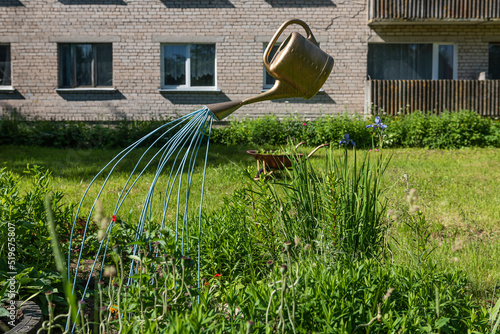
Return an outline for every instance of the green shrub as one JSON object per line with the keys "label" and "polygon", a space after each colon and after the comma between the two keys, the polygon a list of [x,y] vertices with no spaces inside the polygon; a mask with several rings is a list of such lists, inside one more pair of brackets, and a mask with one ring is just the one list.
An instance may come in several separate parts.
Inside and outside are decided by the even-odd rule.
{"label": "green shrub", "polygon": [[345,133],[349,133],[351,138],[355,138],[356,144],[359,147],[366,147],[372,144],[370,135],[372,131],[366,128],[368,122],[363,120],[358,116],[351,117],[347,115],[341,115],[339,116],[323,116],[315,121],[315,137],[311,138],[307,143],[311,145],[319,145],[325,143],[337,143],[343,137]]}
{"label": "green shrub", "polygon": [[60,148],[115,148],[126,147],[167,122],[168,120],[134,121],[96,122],[92,123],[86,122],[44,120],[34,121],[28,121],[15,114],[4,114],[0,119],[0,145],[11,144],[15,145],[44,146]]}
{"label": "green shrub", "polygon": [[389,147],[424,147],[424,140],[427,134],[428,124],[428,118],[421,112],[418,111],[411,114],[391,118],[389,117],[384,119],[384,123],[388,125],[385,134],[392,141],[387,143]]}
{"label": "green shrub", "polygon": [[30,180],[31,186],[28,192],[21,194],[19,190],[20,177],[4,169],[0,170],[0,213],[0,259],[6,260],[8,252],[8,238],[9,232],[14,226],[15,242],[19,245],[15,250],[16,264],[32,265],[38,269],[53,269],[53,261],[52,252],[47,246],[50,240],[46,226],[47,218],[44,206],[45,197],[50,196],[55,212],[57,225],[61,234],[69,235],[68,229],[72,214],[72,206],[63,204],[63,194],[58,191],[53,192],[50,186],[50,172],[38,166],[27,166],[26,175]]}
{"label": "green shrub", "polygon": [[[279,122],[275,116],[269,116],[258,119],[232,120],[227,127],[214,129],[213,142],[229,145],[242,144],[266,148],[266,145],[285,145],[289,139],[295,144],[303,141],[312,146],[327,143],[337,143],[346,132],[355,140],[357,147],[366,148],[372,148],[372,139],[376,144],[379,140],[372,136],[373,132],[365,127],[372,121],[363,119],[359,116],[339,115],[341,116],[322,116],[314,121],[302,121],[296,118],[286,118]],[[382,121],[389,126],[383,133],[383,147],[426,147],[434,149],[493,146],[500,147],[500,122],[495,120],[479,116],[471,111],[464,110],[457,112],[445,112],[438,115],[425,113],[417,111],[411,114],[402,115],[391,117],[382,115]]]}
{"label": "green shrub", "polygon": [[462,111],[457,113],[449,112],[444,112],[438,117],[428,117],[428,130],[423,142],[424,146],[432,148],[458,148],[474,146],[485,146],[485,139],[489,134],[491,122],[484,118],[482,118],[473,112],[469,111]]}
{"label": "green shrub", "polygon": [[[23,299],[32,298],[38,295],[37,302],[41,307],[44,314],[48,314],[47,303],[43,295],[46,290],[61,286],[61,277],[56,271],[54,260],[50,246],[50,237],[47,227],[47,215],[45,209],[45,198],[48,197],[53,208],[59,235],[68,236],[73,207],[63,203],[63,194],[58,191],[52,191],[50,184],[50,172],[38,166],[28,166],[24,177],[29,178],[31,184],[29,190],[23,194],[19,189],[20,177],[5,169],[0,170],[0,298],[3,302],[9,297],[6,289],[10,286],[9,279],[15,276],[16,298]],[[53,301],[64,306],[65,300],[57,295]]]}
{"label": "green shrub", "polygon": [[[359,148],[372,148],[372,130],[365,128],[372,120],[364,120],[360,115],[334,115],[320,116],[317,120],[309,121],[302,120],[297,117],[287,117],[281,120],[272,114],[253,119],[231,120],[228,125],[214,128],[212,132],[212,142],[225,145],[237,145],[242,144],[254,147],[267,148],[286,144],[290,141],[295,144],[304,141],[309,145],[319,145],[325,143],[337,143],[347,132],[356,142]],[[167,122],[169,120],[97,122],[45,121],[26,121],[16,113],[2,115],[0,119],[0,145],[5,144],[47,146],[66,148],[109,148],[126,147]],[[382,121],[389,126],[383,135],[383,147],[403,147],[456,148],[475,146],[487,146],[500,147],[500,124],[498,120],[478,116],[472,111],[463,110],[458,112],[445,112],[438,115],[420,112],[392,117],[382,115]]]}

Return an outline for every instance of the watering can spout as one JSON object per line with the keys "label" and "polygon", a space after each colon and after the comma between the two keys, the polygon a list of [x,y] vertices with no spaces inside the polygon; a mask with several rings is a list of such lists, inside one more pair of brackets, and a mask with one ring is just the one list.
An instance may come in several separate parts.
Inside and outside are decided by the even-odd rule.
{"label": "watering can spout", "polygon": [[[304,22],[297,19],[285,21],[277,31],[268,45],[264,53],[263,58],[264,65],[267,71],[275,80],[274,86],[270,89],[260,94],[253,97],[238,101],[232,101],[208,105],[207,108],[220,120],[226,117],[239,108],[244,105],[274,99],[292,98],[301,97],[307,99],[312,98],[321,88],[327,79],[333,68],[334,62],[333,58],[321,50],[308,25]],[[273,58],[269,60],[270,54],[274,45],[285,28],[292,24],[297,24],[302,26],[307,32],[307,38],[296,32],[291,33],[280,46]]]}
{"label": "watering can spout", "polygon": [[300,97],[300,93],[293,87],[289,85],[282,81],[276,80],[274,86],[270,89],[260,94],[244,100],[224,102],[215,104],[211,104],[206,106],[217,118],[219,120],[223,119],[244,105],[263,101],[267,100],[287,98]]}
{"label": "watering can spout", "polygon": [[217,120],[221,120],[229,115],[238,109],[243,105],[241,101],[228,101],[230,102],[225,102],[207,105],[206,107],[212,112],[217,119]]}

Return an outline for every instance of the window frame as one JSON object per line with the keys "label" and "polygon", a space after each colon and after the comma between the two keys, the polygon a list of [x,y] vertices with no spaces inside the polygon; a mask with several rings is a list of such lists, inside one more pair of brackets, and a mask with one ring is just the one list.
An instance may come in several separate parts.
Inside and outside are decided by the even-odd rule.
{"label": "window frame", "polygon": [[432,60],[432,80],[440,80],[439,77],[439,47],[442,46],[447,45],[447,46],[451,45],[453,48],[453,55],[452,64],[453,68],[452,79],[446,79],[449,80],[457,80],[457,75],[458,71],[457,66],[458,68],[457,45],[454,43],[432,43],[433,45]]}
{"label": "window frame", "polygon": [[[109,90],[114,91],[116,90],[113,85],[114,78],[113,59],[113,43],[109,42],[60,42],[58,45],[58,86],[57,91],[70,91],[93,90],[98,90],[105,91]],[[90,85],[76,85],[76,78],[77,76],[75,48],[76,45],[92,45],[92,51],[91,78],[92,84]],[[111,85],[98,85],[97,81],[98,71],[98,56],[96,50],[96,45],[106,45],[106,44],[111,46]],[[69,87],[62,85],[63,78],[61,51],[62,45],[70,45],[70,50],[71,72],[70,79],[71,83]]]}
{"label": "window frame", "polygon": [[[270,89],[274,86],[275,82],[275,81],[271,84],[266,82],[268,72],[267,71],[264,65],[263,66],[263,86],[262,90],[265,91]],[[277,52],[282,43],[275,43],[272,48],[270,55],[270,60],[274,56],[273,51],[274,48],[276,48],[275,52]],[[263,51],[264,53],[269,43],[264,43],[263,47]]]}
{"label": "window frame", "polygon": [[[415,79],[418,80],[439,80],[439,46],[450,45],[453,47],[453,55],[452,64],[453,68],[452,79],[442,79],[445,80],[457,80],[458,74],[458,58],[457,43],[442,42],[403,42],[401,43],[368,43],[368,47],[371,44],[393,44],[398,45],[407,44],[411,45],[424,44],[432,44],[432,57],[431,62],[432,66],[431,71],[431,79]],[[367,59],[367,73],[368,71],[368,57]],[[393,80],[391,79],[377,79],[380,80]],[[404,80],[402,79],[393,79],[396,80]]]}
{"label": "window frame", "polygon": [[[500,52],[500,42],[492,42],[488,43],[488,67],[487,78],[493,80],[500,80],[500,72],[498,78],[493,78],[492,75],[491,66],[490,66],[492,61],[491,58],[492,58],[491,51],[491,47],[494,45],[498,47],[498,48]],[[498,65],[499,67],[500,65],[500,64]]]}
{"label": "window frame", "polygon": [[[220,92],[217,85],[217,43],[211,42],[205,42],[196,43],[192,43],[161,43],[160,46],[160,81],[161,79],[159,92],[166,91],[185,91]],[[191,45],[214,45],[214,86],[191,86]],[[186,55],[185,70],[186,84],[182,85],[165,85],[164,51],[166,46],[184,46],[186,49]]]}
{"label": "window frame", "polygon": [[8,84],[0,84],[0,91],[11,91],[13,90],[12,79],[12,68],[11,43],[0,43],[0,46],[5,46],[7,47],[8,55],[9,55],[8,64],[9,67],[8,70],[9,79],[10,83]]}

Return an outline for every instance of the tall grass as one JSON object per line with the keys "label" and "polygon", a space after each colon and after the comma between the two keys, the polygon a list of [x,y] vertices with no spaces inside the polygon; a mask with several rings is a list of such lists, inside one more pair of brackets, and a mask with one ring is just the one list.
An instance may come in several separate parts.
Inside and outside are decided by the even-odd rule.
{"label": "tall grass", "polygon": [[376,255],[381,251],[380,246],[383,241],[385,226],[384,218],[387,204],[382,194],[383,190],[381,183],[390,159],[383,155],[376,155],[371,152],[365,152],[362,160],[358,159],[356,150],[353,150],[351,162],[346,148],[341,156],[337,157],[331,152],[328,158],[328,166],[326,170],[326,175],[331,185],[331,190],[335,203],[334,232],[338,241],[338,246],[344,253],[352,255],[365,254]]}
{"label": "tall grass", "polygon": [[259,209],[266,216],[276,218],[285,240],[293,240],[296,236],[308,243],[323,241],[332,244],[338,251],[351,256],[366,255],[373,256],[380,255],[384,234],[386,202],[382,196],[382,178],[390,159],[384,156],[365,153],[363,159],[358,159],[356,151],[350,153],[346,150],[340,151],[331,148],[327,153],[324,161],[325,169],[316,170],[307,159],[301,156],[289,155],[292,164],[291,169],[282,169],[281,176],[270,181],[262,179],[250,190],[259,205]]}
{"label": "tall grass", "polygon": [[263,198],[268,197],[267,201],[271,202],[269,209],[272,213],[274,211],[285,240],[292,240],[296,236],[309,243],[316,239],[321,230],[321,222],[328,219],[333,215],[332,204],[328,198],[324,196],[327,190],[324,177],[321,172],[318,173],[304,157],[300,156],[290,155],[289,157],[292,162],[292,166],[290,170],[284,169],[281,174],[281,178],[273,178],[269,181],[264,178],[258,184],[259,191],[254,192]]}

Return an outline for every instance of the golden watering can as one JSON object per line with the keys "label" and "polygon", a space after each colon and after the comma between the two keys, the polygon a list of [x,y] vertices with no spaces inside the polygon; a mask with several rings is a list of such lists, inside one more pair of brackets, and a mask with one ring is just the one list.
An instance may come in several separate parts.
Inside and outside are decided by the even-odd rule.
{"label": "golden watering can", "polygon": [[[294,19],[285,22],[277,31],[268,45],[263,56],[263,62],[266,69],[269,74],[276,79],[273,87],[265,92],[253,97],[240,101],[232,101],[208,105],[207,108],[220,120],[226,117],[242,106],[248,104],[266,100],[301,97],[307,99],[312,98],[321,88],[327,79],[332,70],[334,62],[333,58],[320,49],[308,25],[304,22],[298,19]],[[296,32],[291,33],[281,45],[272,60],[269,62],[269,56],[274,45],[286,27],[292,24],[297,24],[302,26],[307,32],[307,38]]]}

